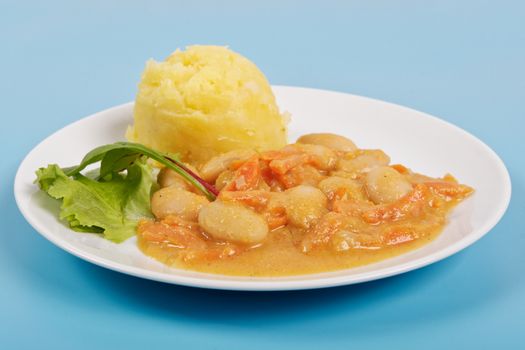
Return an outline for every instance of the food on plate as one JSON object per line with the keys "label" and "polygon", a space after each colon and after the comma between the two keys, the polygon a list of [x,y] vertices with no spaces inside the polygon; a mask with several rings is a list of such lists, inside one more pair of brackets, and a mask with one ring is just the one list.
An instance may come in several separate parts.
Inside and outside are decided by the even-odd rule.
{"label": "food on plate", "polygon": [[[362,149],[346,136],[327,133],[314,133],[301,136],[293,144],[286,144],[286,125],[284,116],[279,112],[271,89],[263,74],[247,59],[223,47],[209,46],[191,46],[185,51],[176,51],[164,62],[148,61],[140,84],[134,111],[134,123],[127,133],[128,138],[137,142],[119,142],[98,147],[86,154],[78,166],[62,168],[55,164],[37,170],[36,182],[42,190],[61,202],[60,216],[74,231],[95,233],[118,244],[136,234],[138,247],[146,254],[170,266],[219,274],[251,276],[280,276],[313,273],[355,267],[399,255],[431,241],[443,230],[451,210],[474,191],[471,187],[458,183],[451,175],[435,178],[419,174],[400,164],[392,164],[388,155],[380,149]],[[94,164],[100,164],[97,169],[85,171]]]}
{"label": "food on plate", "polygon": [[[453,207],[471,194],[474,189],[458,183],[450,174],[436,179],[416,173],[400,164],[391,164],[389,156],[380,150],[359,149],[348,138],[331,134],[313,134],[302,136],[297,142],[276,150],[261,152],[232,151],[216,156],[196,169],[172,155],[155,151],[139,144],[123,142],[98,147],[87,154],[77,167],[61,168],[53,164],[37,170],[37,182],[42,190],[62,202],[60,216],[76,231],[97,233],[114,242],[121,242],[137,233],[138,244],[144,253],[172,266],[214,273],[255,276],[277,276],[310,273],[353,267],[395,256],[429,242],[441,232]],[[155,172],[147,158],[165,167]],[[82,173],[89,165],[101,162],[98,169]]]}
{"label": "food on plate", "polygon": [[145,145],[159,151],[178,153],[184,161],[194,164],[202,164],[214,156],[233,150],[244,149],[253,149],[261,151],[283,147],[286,143],[286,117],[280,113],[270,86],[264,75],[251,61],[225,47],[215,46],[190,46],[184,51],[177,50],[163,62],[148,61],[140,82],[134,109],[134,123],[127,133],[128,139]]}
{"label": "food on plate", "polygon": [[353,267],[403,253],[432,240],[445,227],[447,215],[455,205],[471,194],[474,189],[458,183],[450,174],[436,179],[415,173],[401,164],[390,164],[390,158],[381,150],[358,149],[351,140],[339,135],[327,134],[309,134],[299,138],[297,143],[288,145],[278,150],[256,153],[232,151],[216,156],[196,170],[197,174],[207,173],[206,180],[220,191],[214,201],[188,188],[182,188],[178,182],[165,183],[166,176],[181,177],[172,170],[163,170],[158,178],[161,188],[153,194],[152,207],[156,219],[143,219],[138,226],[138,243],[143,252],[169,265],[207,272],[226,274],[256,276],[275,276],[310,273]]}

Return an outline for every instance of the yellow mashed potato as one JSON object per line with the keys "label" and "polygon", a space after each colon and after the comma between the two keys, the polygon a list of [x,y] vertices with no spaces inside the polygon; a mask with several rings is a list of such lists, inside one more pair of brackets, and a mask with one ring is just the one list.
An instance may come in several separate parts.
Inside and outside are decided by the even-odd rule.
{"label": "yellow mashed potato", "polygon": [[203,163],[215,155],[236,149],[251,149],[264,150],[280,148],[286,144],[286,123],[279,111],[269,84],[262,72],[248,59],[224,47],[214,46],[190,46],[184,51],[177,50],[163,62],[148,61],[140,83],[134,110],[134,125],[128,129],[127,138],[161,151],[179,153],[183,160],[198,165]]}

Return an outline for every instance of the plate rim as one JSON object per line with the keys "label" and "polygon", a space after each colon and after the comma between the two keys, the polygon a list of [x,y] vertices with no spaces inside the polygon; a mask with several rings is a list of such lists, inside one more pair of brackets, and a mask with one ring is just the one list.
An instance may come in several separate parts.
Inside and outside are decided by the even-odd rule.
{"label": "plate rim", "polygon": [[[493,149],[471,133],[447,121],[421,111],[405,106],[382,100],[334,90],[294,86],[272,85],[274,94],[280,90],[304,90],[316,93],[330,93],[362,99],[419,114],[423,117],[429,118],[461,133],[486,151],[490,155],[503,177],[504,202],[490,220],[461,239],[431,254],[403,263],[355,275],[343,275],[295,280],[281,280],[292,276],[255,278],[246,276],[244,281],[241,276],[230,276],[195,272],[203,276],[187,276],[154,271],[129,265],[106,258],[92,255],[53,234],[43,226],[28,212],[29,208],[24,205],[21,191],[16,190],[22,186],[21,179],[24,165],[33,152],[50,139],[67,128],[95,117],[99,114],[130,107],[133,101],[117,105],[88,115],[64,126],[47,136],[32,148],[24,157],[18,166],[13,185],[14,196],[17,205],[25,220],[42,236],[58,247],[77,257],[94,264],[111,270],[133,276],[165,283],[195,287],[212,289],[242,291],[278,291],[316,289],[361,283],[393,276],[421,268],[442,260],[468,247],[489,233],[501,220],[509,206],[512,194],[512,185],[510,176],[504,162]],[[236,280],[207,279],[206,275],[213,276],[236,277]],[[292,277],[315,276],[320,274],[300,275]]]}

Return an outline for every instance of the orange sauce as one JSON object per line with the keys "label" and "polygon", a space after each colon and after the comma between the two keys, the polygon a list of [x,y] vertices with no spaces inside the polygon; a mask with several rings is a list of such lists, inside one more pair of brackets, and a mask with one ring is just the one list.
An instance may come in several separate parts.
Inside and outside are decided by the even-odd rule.
{"label": "orange sauce", "polygon": [[[267,152],[232,164],[226,171],[230,172],[217,201],[239,203],[265,218],[270,230],[264,241],[248,244],[217,239],[198,224],[197,219],[189,220],[175,215],[140,223],[138,227],[138,246],[145,254],[173,267],[210,273],[241,276],[283,276],[307,274],[353,268],[397,256],[427,244],[437,237],[446,225],[447,217],[452,208],[473,192],[472,188],[460,184],[450,175],[440,178],[432,178],[412,172],[402,165],[388,165],[390,159],[381,151],[328,152],[320,158],[318,149],[315,154],[309,149],[291,147],[282,151]],[[311,203],[307,200],[298,210],[285,200],[282,204],[271,204],[273,199],[287,196],[289,190],[304,184],[325,196],[323,207],[314,212],[308,212],[307,222],[297,221],[297,216],[306,210]],[[372,176],[369,169],[374,167],[381,169]]]}
{"label": "orange sauce", "polygon": [[285,229],[278,229],[270,234],[267,242],[260,247],[249,250],[239,255],[224,259],[210,260],[191,260],[185,261],[179,259],[179,250],[167,244],[154,243],[144,239],[139,233],[138,246],[145,254],[165,264],[178,268],[216,274],[239,276],[264,277],[274,277],[317,273],[358,267],[380,261],[397,256],[418,248],[430,242],[438,236],[441,231],[429,232],[417,240],[399,245],[387,247],[375,250],[356,250],[344,252],[335,252],[331,250],[325,250],[307,254],[302,253],[294,244],[291,234]]}

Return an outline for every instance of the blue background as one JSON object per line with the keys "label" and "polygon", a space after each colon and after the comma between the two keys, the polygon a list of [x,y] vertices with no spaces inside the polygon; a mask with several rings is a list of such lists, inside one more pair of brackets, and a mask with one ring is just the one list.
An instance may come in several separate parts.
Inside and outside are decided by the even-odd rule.
{"label": "blue background", "polygon": [[[195,348],[230,349],[308,349],[440,348],[524,349],[525,307],[525,239],[524,235],[525,179],[523,121],[525,114],[525,4],[520,1],[402,1],[322,2],[260,1],[256,3],[185,1],[81,1],[0,1],[0,131],[1,149],[0,176],[5,183],[0,188],[0,349],[55,348],[191,349]],[[513,198],[506,216],[490,234],[470,248],[440,263],[397,277],[360,285],[313,291],[274,293],[241,293],[194,289],[152,282],[107,271],[73,257],[46,241],[25,222],[14,203],[12,185],[17,165],[31,148],[52,132],[84,116],[133,99],[146,58],[162,59],[176,48],[194,43],[227,44],[256,62],[272,83],[332,89],[378,98],[416,108],[455,123],[481,138],[498,152],[507,165],[513,179]]]}

